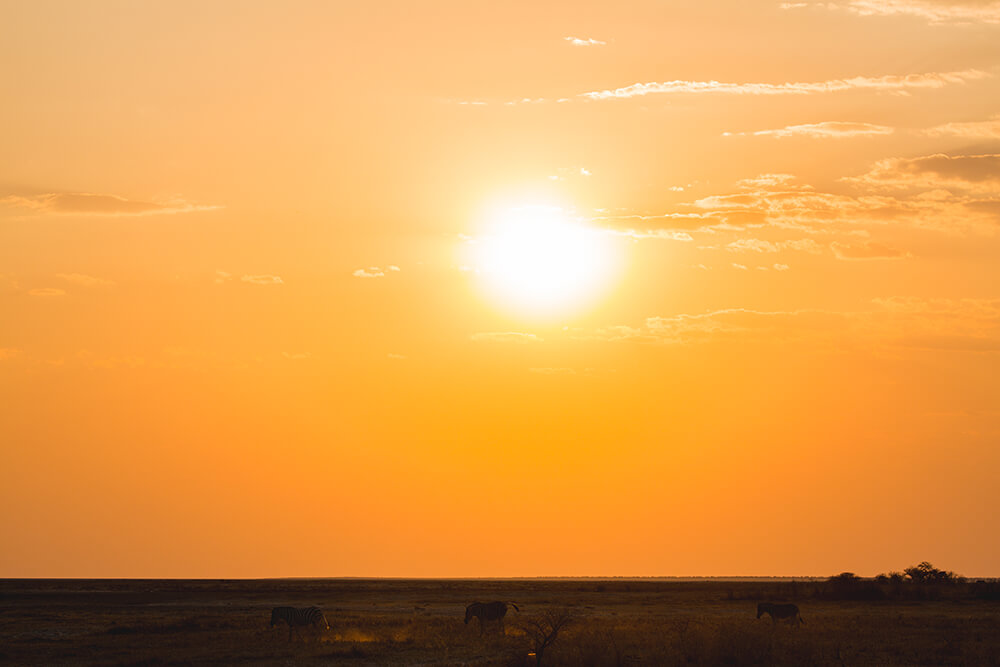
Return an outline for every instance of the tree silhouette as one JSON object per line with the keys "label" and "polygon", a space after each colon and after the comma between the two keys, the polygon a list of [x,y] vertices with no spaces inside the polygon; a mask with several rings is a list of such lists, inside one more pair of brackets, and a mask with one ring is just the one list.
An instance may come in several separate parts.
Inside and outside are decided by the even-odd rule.
{"label": "tree silhouette", "polygon": [[536,665],[541,665],[546,650],[554,644],[561,630],[574,620],[574,616],[569,609],[551,609],[545,611],[541,616],[527,619],[523,623],[524,631],[531,640]]}
{"label": "tree silhouette", "polygon": [[905,569],[904,572],[914,583],[955,583],[961,581],[962,577],[950,571],[941,570],[935,567],[929,561],[924,561],[916,565]]}

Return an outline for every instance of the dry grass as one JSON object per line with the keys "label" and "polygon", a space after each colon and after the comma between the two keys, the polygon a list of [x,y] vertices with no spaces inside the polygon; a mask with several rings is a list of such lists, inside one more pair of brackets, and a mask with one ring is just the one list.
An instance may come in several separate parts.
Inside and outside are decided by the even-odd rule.
{"label": "dry grass", "polygon": [[[852,601],[826,599],[816,583],[625,581],[404,581],[270,580],[238,582],[82,582],[0,581],[0,662],[15,664],[158,665],[251,662],[262,664],[348,664],[533,665],[534,631],[552,609],[569,614],[572,619],[545,650],[543,665],[979,665],[1000,665],[1000,603],[955,593],[940,599]],[[328,632],[308,632],[290,642],[286,628],[269,628],[270,608],[282,604],[323,606],[333,629]],[[480,633],[476,621],[464,626],[464,605],[473,600],[514,599],[523,611],[508,614],[506,633]],[[806,625],[800,628],[755,619],[755,599],[790,599],[799,603]]]}

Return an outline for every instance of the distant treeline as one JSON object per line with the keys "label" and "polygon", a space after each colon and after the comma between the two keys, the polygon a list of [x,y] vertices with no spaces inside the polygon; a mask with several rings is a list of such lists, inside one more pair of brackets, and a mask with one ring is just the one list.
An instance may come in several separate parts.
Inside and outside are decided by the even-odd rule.
{"label": "distant treeline", "polygon": [[832,599],[868,600],[889,599],[917,599],[974,598],[988,600],[1000,600],[1000,583],[996,580],[970,580],[953,572],[934,567],[931,563],[925,561],[900,571],[879,574],[873,579],[864,579],[848,571],[828,578],[820,596]]}
{"label": "distant treeline", "polygon": [[739,595],[732,589],[728,597],[799,600],[809,598],[835,600],[866,600],[870,601],[907,599],[920,600],[959,599],[1000,600],[1000,579],[983,579],[971,580],[953,572],[939,569],[925,561],[899,572],[891,572],[880,574],[873,578],[863,578],[851,572],[844,572],[824,580],[812,581],[775,582],[760,589],[742,590]]}

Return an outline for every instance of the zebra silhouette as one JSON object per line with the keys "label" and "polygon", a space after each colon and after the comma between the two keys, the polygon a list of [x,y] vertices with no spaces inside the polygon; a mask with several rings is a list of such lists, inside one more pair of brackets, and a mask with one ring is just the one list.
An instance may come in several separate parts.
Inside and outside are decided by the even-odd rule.
{"label": "zebra silhouette", "polygon": [[779,619],[785,620],[786,619],[798,627],[800,623],[804,623],[797,605],[793,604],[759,603],[757,607],[757,618],[759,619],[765,613],[770,615],[774,624],[777,624]]}
{"label": "zebra silhouette", "polygon": [[313,606],[306,608],[298,608],[287,606],[273,607],[270,624],[272,628],[281,621],[287,623],[289,630],[289,641],[293,640],[293,632],[298,632],[300,628],[310,626],[320,630],[324,628],[329,630],[330,626],[323,612],[319,607]]}
{"label": "zebra silhouette", "polygon": [[484,631],[486,621],[497,621],[499,630],[501,634],[505,632],[504,623],[504,616],[506,615],[509,605],[519,612],[519,608],[513,603],[495,601],[488,603],[476,602],[468,605],[466,609],[465,621],[466,625],[474,617],[479,619],[481,635]]}

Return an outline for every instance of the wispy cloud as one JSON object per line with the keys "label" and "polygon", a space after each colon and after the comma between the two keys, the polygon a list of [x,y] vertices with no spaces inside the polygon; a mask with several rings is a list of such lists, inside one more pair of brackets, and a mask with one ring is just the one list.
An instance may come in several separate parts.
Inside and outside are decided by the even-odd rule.
{"label": "wispy cloud", "polygon": [[941,190],[930,190],[900,197],[886,195],[864,194],[857,196],[825,192],[803,191],[774,190],[707,196],[692,204],[710,211],[705,229],[728,230],[770,227],[800,230],[811,233],[848,227],[881,226],[891,223],[954,232],[976,231],[994,233],[1000,218],[1000,200],[966,195],[957,195]]}
{"label": "wispy cloud", "polygon": [[863,16],[886,16],[907,15],[925,19],[932,23],[964,23],[969,22],[1000,23],[1000,2],[993,0],[850,0],[845,4],[848,10]]}
{"label": "wispy cloud", "polygon": [[822,246],[813,239],[803,239],[772,241],[757,239],[739,239],[726,245],[725,249],[731,252],[743,252],[774,253],[786,250],[803,251],[816,254],[822,251]]}
{"label": "wispy cloud", "polygon": [[668,229],[654,229],[642,230],[630,228],[614,229],[609,230],[611,234],[622,236],[635,239],[658,239],[685,242],[691,242],[695,239],[687,232]]}
{"label": "wispy cloud", "polygon": [[283,284],[283,280],[280,276],[268,274],[262,274],[258,275],[243,275],[240,281],[257,285],[276,285]]}
{"label": "wispy cloud", "polygon": [[517,332],[483,332],[474,334],[469,338],[475,342],[498,343],[506,343],[523,344],[543,341],[543,339],[534,334]]}
{"label": "wispy cloud", "polygon": [[[719,224],[721,220],[711,214],[702,212],[668,212],[660,214],[647,214],[602,215],[589,218],[593,222],[606,227],[615,233],[636,238],[657,238],[686,241],[693,240],[686,232],[710,228]],[[683,235],[678,235],[677,231],[683,231]]]}
{"label": "wispy cloud", "polygon": [[674,345],[699,344],[733,340],[783,344],[789,342],[801,341],[817,344],[827,343],[838,348],[848,344],[862,345],[867,348],[876,345],[975,352],[1000,352],[1000,299],[925,299],[910,297],[889,297],[874,300],[870,310],[840,312],[819,310],[767,311],[739,308],[726,309],[697,314],[650,317],[637,326],[622,325],[600,328],[595,333],[576,336],[584,340]]}
{"label": "wispy cloud", "polygon": [[218,209],[221,206],[195,204],[179,200],[160,203],[127,199],[116,195],[87,193],[49,193],[37,195],[8,195],[0,198],[0,204],[28,209],[46,214],[117,217],[179,214]]}
{"label": "wispy cloud", "polygon": [[960,71],[872,77],[861,76],[844,79],[835,79],[817,82],[755,83],[737,83],[710,81],[677,80],[662,82],[637,83],[619,88],[585,92],[579,96],[595,100],[628,98],[656,94],[714,94],[737,95],[799,95],[822,94],[854,90],[863,90],[906,94],[913,90],[935,89],[990,77],[989,73],[980,70],[971,69]]}
{"label": "wispy cloud", "polygon": [[734,133],[725,131],[722,136],[765,136],[778,138],[795,137],[818,138],[844,138],[882,136],[894,133],[894,128],[885,126],[861,122],[825,121],[820,123],[808,124],[790,125],[783,128]]}
{"label": "wispy cloud", "polygon": [[749,178],[739,179],[736,184],[738,188],[745,190],[753,190],[777,188],[781,188],[787,190],[811,190],[812,186],[794,183],[795,179],[795,175],[783,173],[765,173]]}
{"label": "wispy cloud", "polygon": [[583,167],[574,167],[570,168],[566,167],[562,167],[557,169],[555,174],[550,175],[548,179],[556,181],[564,180],[570,177],[580,176],[581,177],[588,177],[592,175],[591,171]]}
{"label": "wispy cloud", "polygon": [[36,297],[47,298],[60,297],[65,296],[66,292],[64,290],[56,288],[36,288],[28,290],[28,295]]}
{"label": "wispy cloud", "polygon": [[13,348],[0,348],[0,361],[8,360],[20,356],[23,352],[19,349]]}
{"label": "wispy cloud", "polygon": [[965,138],[975,138],[1000,139],[1000,115],[997,115],[986,121],[956,122],[948,123],[928,128],[923,132],[930,136],[951,136]]}
{"label": "wispy cloud", "polygon": [[869,241],[857,243],[844,243],[835,241],[831,243],[831,248],[837,259],[848,260],[902,259],[912,256],[906,251],[880,243]]}
{"label": "wispy cloud", "polygon": [[884,188],[949,188],[995,195],[1000,184],[1000,154],[952,156],[943,153],[913,158],[890,158],[878,161],[868,172],[860,176],[842,179],[849,182]]}
{"label": "wispy cloud", "polygon": [[395,265],[389,265],[384,268],[374,266],[366,268],[358,269],[352,272],[353,276],[361,278],[379,278],[383,277],[387,274],[401,271],[399,267]]}
{"label": "wispy cloud", "polygon": [[[862,190],[859,194],[817,191],[812,185],[796,183],[789,174],[765,174],[737,182],[735,191],[704,196],[693,201],[675,203],[668,211],[656,214],[598,215],[590,220],[616,233],[638,239],[659,238],[690,240],[690,232],[716,233],[765,228],[795,230],[811,234],[832,233],[855,235],[867,233],[864,227],[904,224],[954,233],[975,233],[996,234],[1000,229],[1000,155],[954,157],[935,155],[917,158],[893,158],[878,162],[865,174],[840,179]],[[772,243],[775,249],[816,251],[816,246],[795,245],[791,242],[736,240],[728,250],[768,252]]]}
{"label": "wispy cloud", "polygon": [[591,38],[582,38],[571,36],[566,36],[564,40],[575,46],[602,46],[607,44],[607,42]]}

